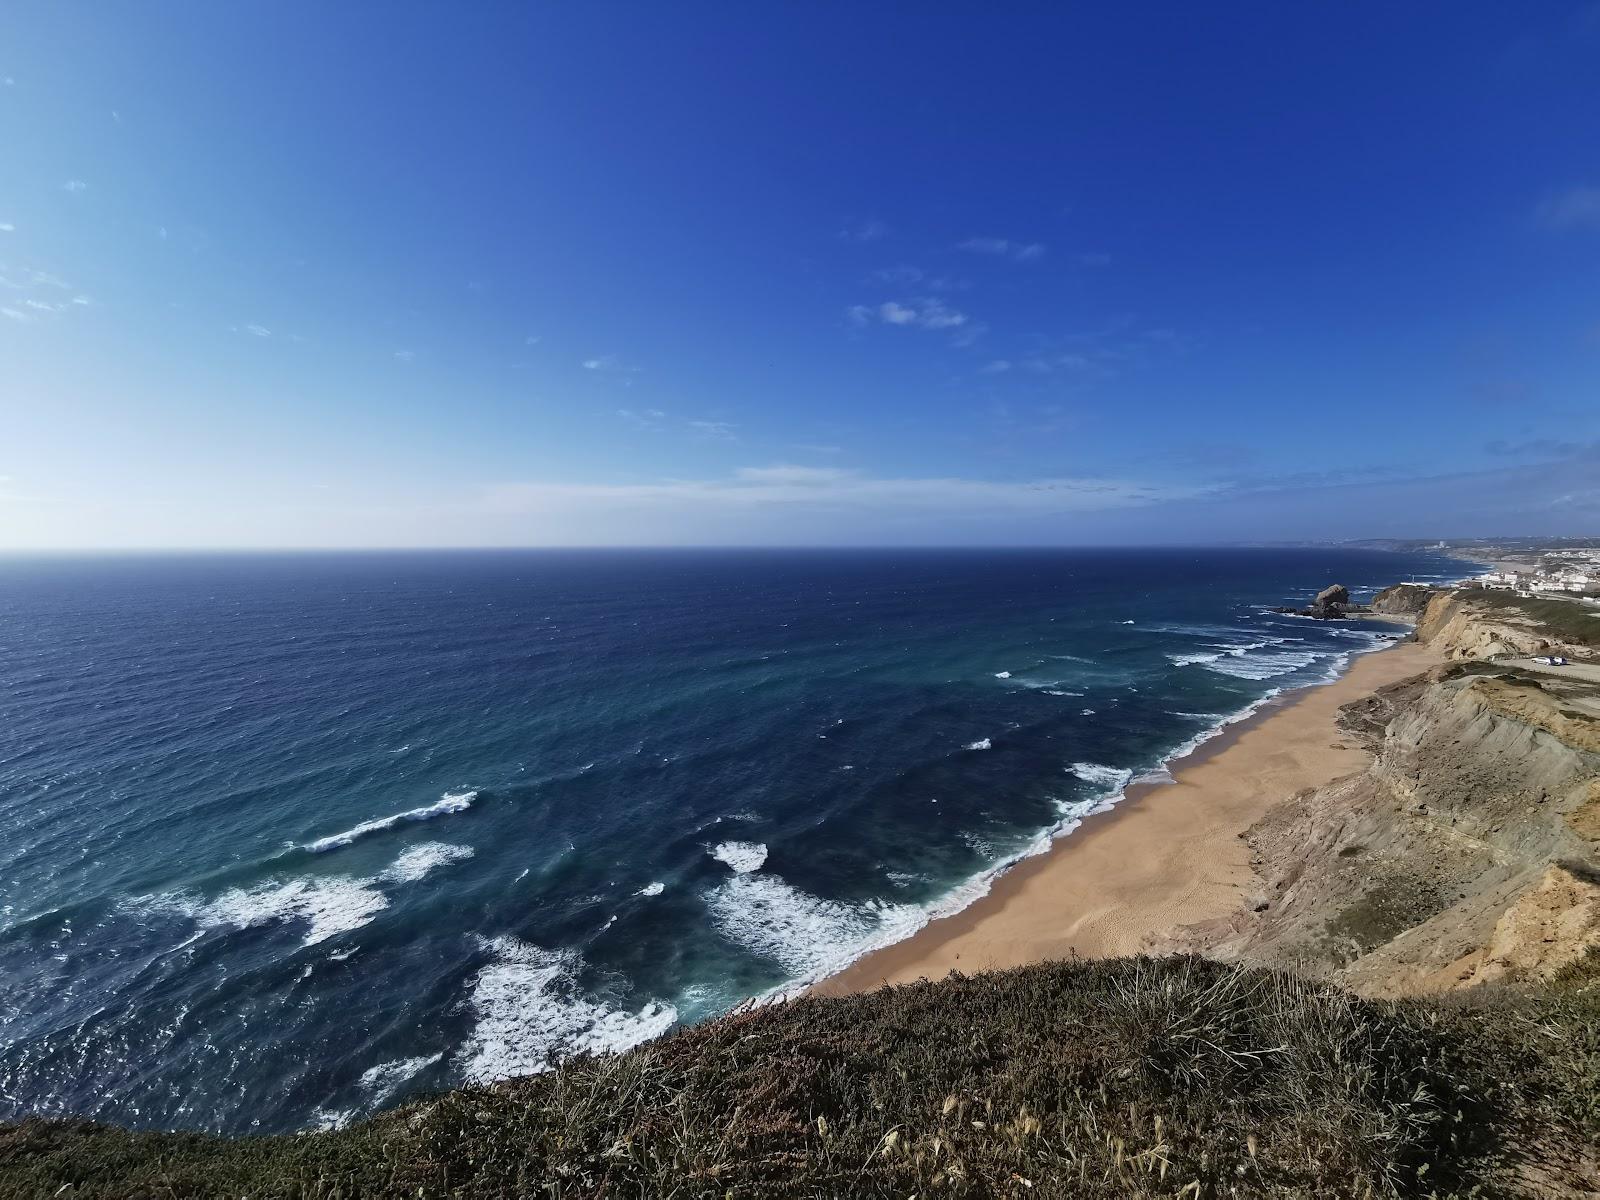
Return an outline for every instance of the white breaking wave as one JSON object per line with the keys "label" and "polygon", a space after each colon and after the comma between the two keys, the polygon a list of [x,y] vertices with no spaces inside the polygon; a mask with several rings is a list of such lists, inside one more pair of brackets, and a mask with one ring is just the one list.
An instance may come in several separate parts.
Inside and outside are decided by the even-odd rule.
{"label": "white breaking wave", "polygon": [[994,677],[998,679],[1007,679],[1011,678],[1011,671],[1002,671],[994,673]]}
{"label": "white breaking wave", "polygon": [[462,1070],[469,1082],[482,1083],[546,1071],[558,1059],[580,1053],[620,1052],[666,1033],[679,1019],[675,1006],[652,1000],[636,1012],[627,1012],[587,998],[578,991],[576,976],[581,962],[574,953],[550,951],[508,936],[482,942],[497,957],[474,978],[469,1004],[478,1019],[461,1050]]}
{"label": "white breaking wave", "polygon": [[306,843],[302,848],[313,853],[321,853],[349,845],[362,836],[390,829],[405,822],[427,821],[439,816],[461,812],[470,808],[477,796],[476,790],[454,793],[445,793],[441,799],[433,804],[361,823],[347,830]]}
{"label": "white breaking wave", "polygon": [[727,880],[706,895],[706,903],[718,927],[729,938],[754,953],[777,962],[797,980],[814,980],[838,970],[872,949],[897,942],[918,930],[930,917],[924,907],[873,902],[860,905],[837,903],[796,889],[775,875],[740,875]]}
{"label": "white breaking wave", "polygon": [[737,873],[749,873],[759,870],[768,857],[768,849],[765,844],[739,841],[728,841],[719,844],[710,851],[712,857],[724,863]]}
{"label": "white breaking wave", "polygon": [[440,1061],[443,1056],[442,1052],[431,1055],[392,1061],[379,1064],[364,1072],[359,1081],[359,1085],[369,1096],[373,1103],[380,1103],[420,1071]]}
{"label": "white breaking wave", "polygon": [[1223,657],[1223,652],[1199,652],[1201,653],[1171,654],[1165,656],[1176,666],[1200,665],[1214,662]]}
{"label": "white breaking wave", "polygon": [[303,921],[307,926],[303,945],[311,946],[336,935],[362,927],[374,919],[389,903],[388,898],[374,888],[372,880],[341,876],[264,882],[249,888],[234,888],[205,903],[181,896],[165,898],[165,904],[186,914],[204,928],[228,926],[244,929],[280,922]]}
{"label": "white breaking wave", "polygon": [[992,743],[991,739],[986,737],[968,744],[964,748],[970,751],[980,751],[992,749]]}
{"label": "white breaking wave", "polygon": [[374,879],[343,875],[267,880],[249,887],[230,889],[207,901],[183,893],[152,898],[149,904],[183,913],[204,929],[227,926],[244,929],[284,922],[304,922],[307,928],[302,944],[309,946],[364,926],[376,918],[391,902],[377,885],[417,882],[436,868],[473,856],[471,848],[427,842],[407,850]]}
{"label": "white breaking wave", "polygon": [[475,852],[470,847],[434,842],[428,842],[412,847],[402,852],[395,862],[380,875],[381,880],[389,882],[414,882],[422,879],[434,869],[473,857]]}
{"label": "white breaking wave", "polygon": [[1251,680],[1260,680],[1294,672],[1309,666],[1324,656],[1312,651],[1282,651],[1272,653],[1220,659],[1206,665],[1206,669],[1233,677]]}
{"label": "white breaking wave", "polygon": [[636,895],[641,896],[651,897],[659,895],[663,893],[665,889],[664,883],[657,881],[648,884],[637,892]]}
{"label": "white breaking wave", "polygon": [[1074,762],[1068,769],[1075,777],[1100,789],[1106,794],[1113,794],[1121,790],[1133,776],[1133,772],[1127,769],[1099,764],[1083,762]]}

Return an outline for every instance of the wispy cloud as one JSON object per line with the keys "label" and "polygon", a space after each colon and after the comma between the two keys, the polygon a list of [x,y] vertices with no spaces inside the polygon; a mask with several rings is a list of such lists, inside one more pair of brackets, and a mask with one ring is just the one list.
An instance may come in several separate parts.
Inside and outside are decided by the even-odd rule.
{"label": "wispy cloud", "polygon": [[1535,209],[1535,220],[1543,228],[1555,231],[1566,231],[1580,229],[1600,230],[1600,186],[1575,186],[1549,194]]}
{"label": "wispy cloud", "polygon": [[536,346],[542,341],[542,337],[537,335],[528,335],[524,340],[524,345],[529,346]]}
{"label": "wispy cloud", "polygon": [[957,248],[964,251],[1001,257],[1020,262],[1031,261],[1042,257],[1047,249],[1043,244],[1034,242],[1021,242],[1009,239],[992,237],[973,237],[958,244]]}
{"label": "wispy cloud", "polygon": [[15,268],[0,262],[0,287],[11,293],[3,314],[13,321],[24,322],[40,318],[51,319],[91,304],[89,297],[81,294],[63,295],[75,291],[70,283],[48,272],[30,268]]}
{"label": "wispy cloud", "polygon": [[978,370],[980,374],[998,374],[1010,371],[1013,367],[1013,363],[1006,359],[996,359],[987,363]]}
{"label": "wispy cloud", "polygon": [[394,352],[393,357],[398,361],[405,363],[410,363],[414,361],[416,357],[416,352],[409,349],[401,349]]}
{"label": "wispy cloud", "polygon": [[723,421],[692,419],[687,422],[690,429],[703,438],[719,441],[737,441],[736,427],[731,423]]}
{"label": "wispy cloud", "polygon": [[271,336],[271,330],[259,324],[252,323],[244,326],[244,331],[255,337],[262,338],[267,338]]}
{"label": "wispy cloud", "polygon": [[847,316],[858,328],[878,323],[894,326],[939,330],[949,330],[968,325],[970,318],[965,314],[950,307],[938,297],[920,297],[902,301],[889,301],[876,305],[856,305],[847,310]]}
{"label": "wispy cloud", "polygon": [[681,431],[703,440],[738,442],[737,426],[729,422],[707,419],[678,417],[655,408],[635,409],[624,408],[617,410],[617,415],[637,428],[658,431]]}
{"label": "wispy cloud", "polygon": [[86,190],[88,186],[86,182],[78,179],[72,179],[63,184],[63,188],[70,193],[80,193]]}
{"label": "wispy cloud", "polygon": [[644,509],[651,511],[762,510],[809,507],[832,512],[865,511],[881,517],[896,512],[926,515],[949,511],[965,515],[1019,513],[1085,512],[1130,507],[1211,494],[1213,487],[1107,478],[1058,477],[1012,482],[950,477],[886,478],[843,469],[779,464],[738,468],[730,477],[701,480],[673,480],[641,484],[510,482],[486,488],[486,502],[499,511],[547,513],[562,508],[599,512]]}
{"label": "wispy cloud", "polygon": [[582,365],[585,370],[603,374],[630,374],[639,373],[643,368],[626,364],[615,356],[609,355],[604,355],[584,360]]}
{"label": "wispy cloud", "polygon": [[838,232],[838,237],[843,240],[856,243],[866,243],[878,241],[887,236],[889,228],[883,221],[875,219],[850,221]]}
{"label": "wispy cloud", "polygon": [[10,233],[15,231],[15,225],[10,222],[0,222],[0,232]]}

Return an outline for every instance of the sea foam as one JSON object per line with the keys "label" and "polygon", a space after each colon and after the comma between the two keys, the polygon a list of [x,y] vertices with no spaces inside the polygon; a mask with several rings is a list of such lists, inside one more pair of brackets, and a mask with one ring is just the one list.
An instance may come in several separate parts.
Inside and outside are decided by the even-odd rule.
{"label": "sea foam", "polygon": [[349,845],[361,837],[393,828],[403,823],[425,821],[441,816],[465,811],[471,807],[477,796],[476,790],[444,794],[442,798],[433,804],[361,823],[347,830],[306,843],[302,848],[312,853],[322,853]]}
{"label": "sea foam", "polygon": [[830,901],[795,888],[776,875],[740,875],[729,879],[706,895],[706,902],[716,924],[726,936],[752,952],[775,961],[797,981],[812,981],[838,970],[874,948],[902,940],[925,924],[930,914],[923,907],[872,902],[860,905]]}
{"label": "sea foam", "polygon": [[737,873],[749,873],[759,870],[768,857],[768,849],[765,844],[739,841],[727,841],[719,844],[710,851],[712,857],[724,863]]}
{"label": "sea foam", "polygon": [[619,1052],[666,1033],[678,1020],[675,1006],[653,1000],[632,1013],[586,997],[579,990],[576,976],[582,961],[572,952],[552,951],[507,936],[481,942],[496,959],[479,971],[471,986],[470,1005],[477,1019],[460,1052],[462,1071],[468,1081],[478,1083],[543,1072],[561,1058],[578,1053]]}
{"label": "sea foam", "polygon": [[303,922],[306,928],[302,944],[309,946],[367,925],[391,904],[379,885],[419,882],[435,869],[473,856],[471,848],[428,842],[402,852],[391,865],[374,878],[339,875],[266,880],[252,886],[228,889],[208,901],[183,893],[157,897],[146,903],[185,914],[203,929],[226,927],[245,929],[280,923]]}
{"label": "sea foam", "polygon": [[986,737],[965,745],[965,749],[972,751],[982,751],[992,749],[992,740]]}

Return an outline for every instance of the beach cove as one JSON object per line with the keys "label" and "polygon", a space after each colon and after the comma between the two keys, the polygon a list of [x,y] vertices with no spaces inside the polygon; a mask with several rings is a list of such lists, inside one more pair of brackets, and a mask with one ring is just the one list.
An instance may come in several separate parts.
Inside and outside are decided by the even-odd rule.
{"label": "beach cove", "polygon": [[988,894],[960,912],[931,922],[908,939],[870,953],[811,990],[818,995],[840,995],[896,984],[1073,957],[1097,958],[1140,953],[1182,926],[1227,917],[1247,901],[1256,881],[1242,834],[1274,806],[1303,789],[1316,787],[1366,767],[1372,756],[1343,737],[1336,720],[1341,706],[1435,666],[1440,658],[1425,645],[1409,642],[1357,657],[1337,680],[1276,698],[1171,766],[1171,781],[1132,784],[1114,808],[1089,815],[1075,832],[996,879]]}

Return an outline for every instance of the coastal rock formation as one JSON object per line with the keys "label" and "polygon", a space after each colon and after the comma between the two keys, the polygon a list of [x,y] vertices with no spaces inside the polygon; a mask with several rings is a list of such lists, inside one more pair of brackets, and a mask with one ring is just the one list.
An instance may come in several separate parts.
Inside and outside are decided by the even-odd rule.
{"label": "coastal rock formation", "polygon": [[1433,589],[1423,585],[1407,583],[1400,583],[1384,589],[1374,596],[1369,606],[1372,612],[1381,614],[1407,616],[1417,616],[1422,613],[1430,599],[1435,593]]}
{"label": "coastal rock formation", "polygon": [[1363,994],[1385,997],[1449,990],[1491,980],[1547,977],[1600,942],[1600,718],[1593,686],[1460,663],[1392,686],[1344,710],[1344,730],[1376,754],[1370,769],[1296,796],[1277,807],[1245,835],[1262,886],[1235,917],[1182,931],[1170,944],[1244,962],[1275,965],[1338,981]]}
{"label": "coastal rock formation", "polygon": [[1334,584],[1318,592],[1308,607],[1300,608],[1291,606],[1279,607],[1273,611],[1324,620],[1341,619],[1352,614],[1368,611],[1365,606],[1352,604],[1347,586],[1340,584]]}
{"label": "coastal rock formation", "polygon": [[1332,610],[1336,606],[1342,608],[1350,603],[1350,595],[1347,587],[1341,584],[1334,584],[1320,591],[1313,600],[1312,609]]}
{"label": "coastal rock formation", "polygon": [[1450,659],[1480,659],[1507,656],[1525,656],[1573,650],[1568,644],[1552,635],[1552,630],[1534,619],[1495,603],[1492,595],[1474,593],[1468,588],[1436,593],[1427,603],[1419,619],[1416,636]]}

